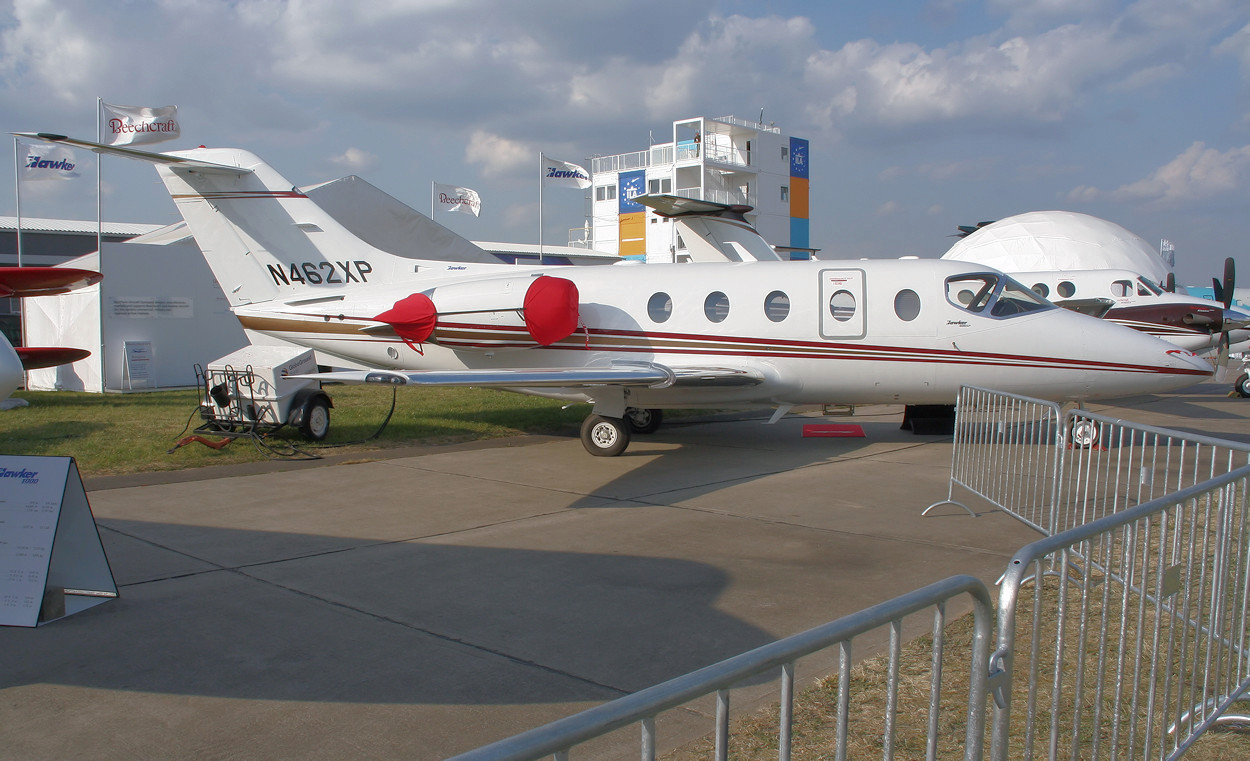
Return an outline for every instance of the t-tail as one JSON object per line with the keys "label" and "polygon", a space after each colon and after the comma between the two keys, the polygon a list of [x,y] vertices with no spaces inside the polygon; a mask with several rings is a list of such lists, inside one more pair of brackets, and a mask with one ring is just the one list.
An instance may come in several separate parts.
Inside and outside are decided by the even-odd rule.
{"label": "t-tail", "polygon": [[153,162],[232,307],[323,293],[328,289],[359,284],[400,281],[413,274],[416,262],[424,258],[417,249],[412,260],[379,250],[359,238],[255,154],[239,149],[197,149],[164,153],[153,153],[40,133],[20,136],[70,144],[100,153]]}

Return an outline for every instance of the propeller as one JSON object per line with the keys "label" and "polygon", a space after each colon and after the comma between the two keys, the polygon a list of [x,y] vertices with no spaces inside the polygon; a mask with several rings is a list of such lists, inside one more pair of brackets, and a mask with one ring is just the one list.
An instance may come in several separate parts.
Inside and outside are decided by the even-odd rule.
{"label": "propeller", "polygon": [[[1230,308],[1234,297],[1235,281],[1235,264],[1232,256],[1225,259],[1223,282],[1215,278],[1212,279],[1214,300],[1221,302],[1226,313]],[[1218,352],[1217,367],[1222,368],[1226,367],[1228,362],[1230,346],[1229,331],[1245,326],[1239,321],[1232,321],[1226,316],[1220,327],[1221,333],[1218,342]]]}

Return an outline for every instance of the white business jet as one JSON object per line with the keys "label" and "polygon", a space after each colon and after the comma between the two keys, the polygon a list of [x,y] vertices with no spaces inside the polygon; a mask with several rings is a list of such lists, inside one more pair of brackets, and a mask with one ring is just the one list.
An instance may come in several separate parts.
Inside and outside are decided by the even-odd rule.
{"label": "white business jet", "polygon": [[[0,333],[0,411],[26,405],[25,400],[10,398],[11,394],[23,384],[25,370],[44,368],[74,362],[90,356],[90,352],[84,349],[61,347],[13,347],[7,337]],[[82,269],[55,267],[0,267],[0,297],[20,298],[24,297],[54,295],[101,282],[101,273]]]}
{"label": "white business jet", "polygon": [[774,421],[796,404],[951,404],[963,383],[1058,400],[1083,400],[1176,389],[1207,379],[1211,367],[1174,345],[1054,306],[1002,273],[979,265],[936,260],[754,261],[597,267],[523,266],[441,261],[427,240],[413,240],[407,256],[383,252],[364,243],[255,155],[239,149],[211,149],[150,153],[46,135],[27,135],[154,163],[237,316],[255,342],[284,342],[317,350],[320,364],[360,369],[319,374],[321,380],[409,385],[454,385],[495,387],[594,405],[580,432],[585,448],[597,456],[624,452],[633,430],[652,428],[664,408],[775,408]]}

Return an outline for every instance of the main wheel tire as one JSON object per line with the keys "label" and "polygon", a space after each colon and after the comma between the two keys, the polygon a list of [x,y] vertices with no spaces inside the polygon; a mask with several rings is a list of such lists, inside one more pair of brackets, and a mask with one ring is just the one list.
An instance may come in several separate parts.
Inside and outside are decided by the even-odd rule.
{"label": "main wheel tire", "polygon": [[581,439],[584,447],[591,454],[597,456],[617,456],[627,448],[630,440],[630,427],[623,419],[590,414],[584,421],[581,427]]}
{"label": "main wheel tire", "polygon": [[660,428],[663,418],[662,410],[658,409],[636,408],[631,407],[626,410],[625,420],[633,433],[642,434],[651,434]]}
{"label": "main wheel tire", "polygon": [[1069,431],[1069,442],[1074,447],[1084,449],[1092,448],[1097,446],[1101,437],[1101,427],[1098,422],[1086,419],[1074,418]]}
{"label": "main wheel tire", "polygon": [[1250,373],[1243,373],[1234,381],[1234,388],[1237,394],[1243,398],[1250,398]]}
{"label": "main wheel tire", "polygon": [[307,403],[299,429],[302,436],[311,441],[323,441],[328,434],[330,424],[329,403],[323,398],[318,397],[311,400]]}

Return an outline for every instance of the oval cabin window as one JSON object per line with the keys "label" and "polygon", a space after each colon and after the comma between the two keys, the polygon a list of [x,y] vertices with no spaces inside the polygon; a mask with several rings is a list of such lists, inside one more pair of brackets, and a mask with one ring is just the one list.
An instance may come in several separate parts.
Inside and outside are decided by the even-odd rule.
{"label": "oval cabin window", "polygon": [[648,302],[648,314],[651,320],[656,323],[662,323],[667,321],[671,317],[672,311],[672,302],[671,298],[668,294],[661,292],[657,292],[651,296]]}
{"label": "oval cabin window", "polygon": [[712,322],[717,323],[724,321],[728,315],[730,306],[728,296],[722,292],[712,292],[705,300],[705,314],[708,320]]}
{"label": "oval cabin window", "polygon": [[894,302],[894,308],[897,316],[904,321],[912,321],[919,315],[921,304],[920,298],[915,291],[909,289],[905,289],[897,292]]}
{"label": "oval cabin window", "polygon": [[773,322],[781,322],[787,317],[790,310],[790,301],[786,293],[779,291],[772,291],[766,298],[764,304],[764,312],[768,319]]}
{"label": "oval cabin window", "polygon": [[856,300],[853,294],[846,290],[839,290],[830,297],[829,308],[832,317],[839,322],[845,322],[850,320],[854,316],[856,309]]}

